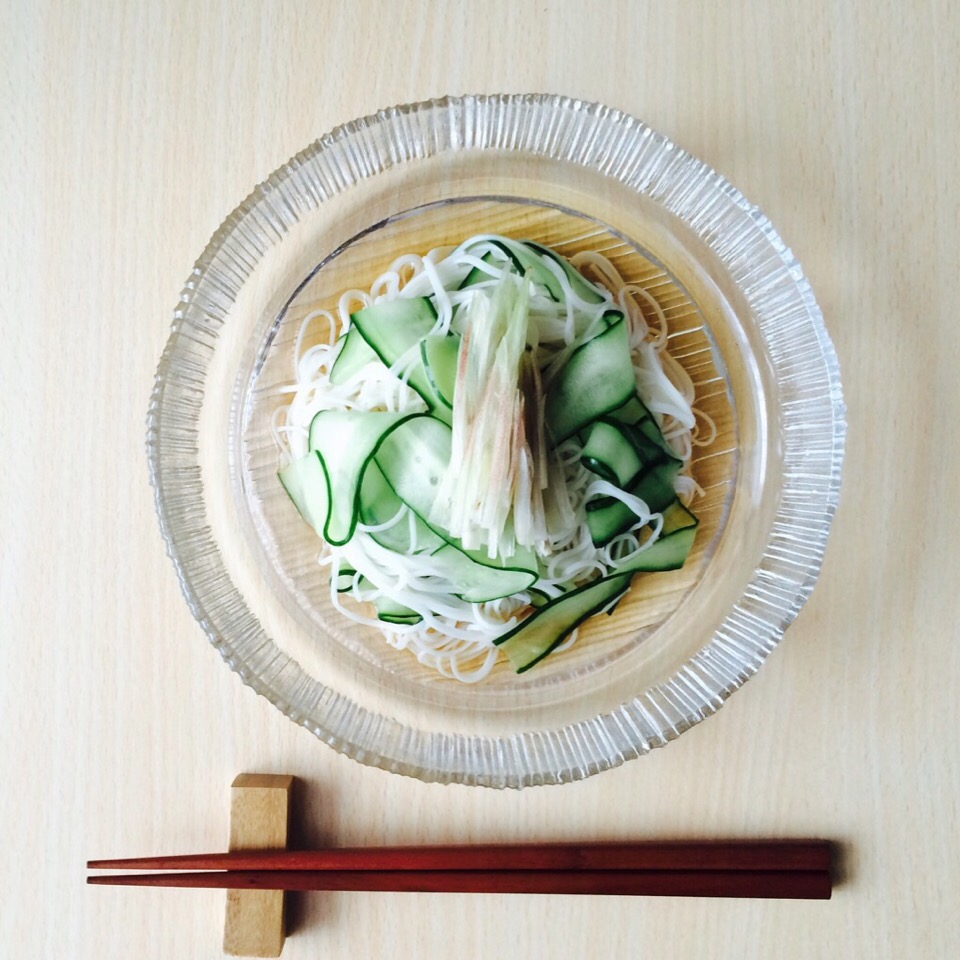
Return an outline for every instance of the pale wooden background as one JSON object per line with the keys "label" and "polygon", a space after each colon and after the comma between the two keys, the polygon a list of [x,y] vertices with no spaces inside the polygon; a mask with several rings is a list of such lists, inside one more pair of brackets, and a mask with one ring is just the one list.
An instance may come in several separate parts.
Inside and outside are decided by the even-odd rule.
{"label": "pale wooden background", "polygon": [[[0,511],[0,882],[0,954],[13,958],[218,957],[223,893],[85,889],[85,858],[224,847],[229,783],[239,770],[291,772],[304,780],[305,842],[371,843],[542,838],[821,834],[848,844],[847,878],[830,903],[733,902],[328,895],[299,899],[284,957],[502,957],[940,958],[957,956],[958,834],[958,512],[956,508],[960,203],[956,93],[960,83],[960,16],[949,2],[670,2],[300,3],[4,2],[0,30],[0,237],[2,449]],[[212,231],[255,183],[329,127],[383,106],[451,92],[552,91],[602,101],[640,116],[721,171],[771,217],[809,274],[841,358],[850,422],[844,498],[817,593],[763,671],[715,717],[664,750],[580,784],[507,793],[419,784],[338,757],[250,692],[221,663],[184,606],[154,518],[143,448],[145,404],[178,291]]]}

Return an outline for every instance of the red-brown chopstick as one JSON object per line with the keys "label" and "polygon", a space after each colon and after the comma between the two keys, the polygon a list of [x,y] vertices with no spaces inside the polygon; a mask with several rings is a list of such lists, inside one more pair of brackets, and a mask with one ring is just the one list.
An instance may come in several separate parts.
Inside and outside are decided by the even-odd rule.
{"label": "red-brown chopstick", "polygon": [[89,860],[89,869],[180,870],[189,872],[169,874],[136,874],[90,877],[88,883],[111,885],[307,890],[523,893],[806,899],[829,899],[831,892],[831,844],[821,840],[787,841],[653,841],[633,843],[490,845],[280,850]]}
{"label": "red-brown chopstick", "polygon": [[821,840],[753,841],[655,841],[624,843],[489,845],[348,848],[313,850],[278,850],[90,860],[88,869],[175,870],[444,871],[489,870],[493,871],[664,870],[763,871],[779,872],[831,870],[831,844]]}
{"label": "red-brown chopstick", "polygon": [[88,877],[89,884],[206,888],[353,891],[424,892],[526,894],[708,897],[715,898],[830,899],[831,891],[830,873],[823,870],[760,871],[742,870],[649,870],[383,870],[379,871],[241,870],[201,873],[141,874]]}

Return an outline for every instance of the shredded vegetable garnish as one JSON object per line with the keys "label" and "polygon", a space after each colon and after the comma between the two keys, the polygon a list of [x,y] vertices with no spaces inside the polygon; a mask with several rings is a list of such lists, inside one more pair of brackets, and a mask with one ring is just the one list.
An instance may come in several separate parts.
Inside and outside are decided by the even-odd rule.
{"label": "shredded vegetable garnish", "polygon": [[[454,248],[400,257],[365,290],[344,291],[334,313],[319,310],[304,318],[295,345],[289,400],[275,415],[270,427],[282,454],[281,480],[304,518],[325,538],[318,559],[330,572],[330,600],[345,618],[382,629],[388,642],[444,676],[470,684],[486,678],[503,652],[519,671],[574,642],[582,618],[612,608],[637,571],[670,569],[683,564],[697,521],[685,508],[700,491],[689,470],[693,447],[711,442],[717,426],[694,406],[694,386],[682,366],[666,353],[669,330],[662,308],[641,286],[625,282],[611,262],[598,253],[581,253],[568,262],[543,246],[482,234]],[[327,342],[314,342],[321,322],[330,332]]]}

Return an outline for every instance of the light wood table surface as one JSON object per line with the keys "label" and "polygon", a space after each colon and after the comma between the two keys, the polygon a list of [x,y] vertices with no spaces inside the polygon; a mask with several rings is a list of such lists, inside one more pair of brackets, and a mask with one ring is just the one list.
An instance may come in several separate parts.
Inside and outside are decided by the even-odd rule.
{"label": "light wood table surface", "polygon": [[[960,13],[942,2],[525,2],[35,2],[3,0],[0,18],[0,323],[0,450],[0,955],[16,960],[219,956],[224,894],[216,891],[123,891],[84,887],[87,857],[225,848],[231,779],[240,771],[292,773],[302,780],[303,843],[363,844],[540,839],[821,835],[845,844],[845,877],[830,903],[347,894],[298,897],[284,958],[500,957],[949,958],[960,954],[955,912],[960,883],[958,723],[960,554],[956,409],[960,399],[960,122]],[[385,106],[443,94],[550,91],[603,102],[638,116],[720,171],[766,212],[806,269],[840,356],[850,424],[842,499],[821,580],[809,604],[760,673],[715,716],[663,750],[578,784],[507,792],[423,784],[344,760],[242,685],[209,645],[185,606],[157,527],[144,456],[144,418],[153,375],[180,288],[213,230],[258,181],[332,126]]]}

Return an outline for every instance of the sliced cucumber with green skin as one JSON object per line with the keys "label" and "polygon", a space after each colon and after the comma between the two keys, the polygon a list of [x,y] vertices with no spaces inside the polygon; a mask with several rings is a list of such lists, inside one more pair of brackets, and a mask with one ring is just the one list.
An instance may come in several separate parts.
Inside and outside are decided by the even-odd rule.
{"label": "sliced cucumber with green skin", "polygon": [[311,423],[309,441],[311,450],[319,455],[326,481],[329,507],[322,529],[322,536],[331,545],[342,545],[348,542],[354,533],[359,514],[360,488],[364,469],[378,447],[395,428],[410,419],[427,415],[358,411],[342,411],[329,410],[317,412]]}
{"label": "sliced cucumber with green skin", "polygon": [[429,524],[426,520],[431,511],[439,485],[450,459],[452,434],[449,426],[432,417],[423,416],[409,420],[388,435],[378,449],[375,458],[384,478],[399,499],[403,502],[447,544],[433,555],[443,564],[444,575],[455,585],[455,593],[466,601],[477,602],[501,598],[528,589],[538,578],[536,556],[532,549],[522,549],[510,558],[491,560],[484,550],[466,550],[459,539]]}
{"label": "sliced cucumber with green skin", "polygon": [[289,497],[304,520],[321,536],[329,510],[329,496],[327,480],[322,462],[316,452],[312,452],[291,462],[278,472],[279,479]]}
{"label": "sliced cucumber with green skin", "polygon": [[668,524],[666,512],[660,538],[650,547],[617,569],[615,573],[569,592],[543,605],[515,628],[494,641],[504,652],[518,673],[528,670],[551,652],[579,625],[611,604],[616,604],[629,588],[632,577],[637,573],[666,571],[681,568],[685,562],[693,543],[698,520],[678,503],[670,511],[670,530],[666,533]]}
{"label": "sliced cucumber with green skin", "polygon": [[680,569],[685,563],[694,542],[696,531],[696,523],[676,530],[668,534],[663,533],[655,543],[628,562],[619,567],[618,571],[633,573],[658,572]]}
{"label": "sliced cucumber with green skin", "polygon": [[[638,518],[631,508],[615,497],[604,497],[588,502],[586,508],[587,525],[595,546],[603,546],[635,524]],[[675,461],[661,461],[643,472],[627,492],[645,502],[652,513],[659,513],[669,506],[675,498],[674,480],[681,464]]]}
{"label": "sliced cucumber with green skin", "polygon": [[[448,544],[414,512],[410,510],[411,516],[403,517],[396,524],[383,530],[367,531],[369,536],[380,545],[401,555],[408,556],[412,554],[433,554]],[[374,458],[368,462],[363,475],[360,497],[360,521],[367,526],[379,526],[393,520],[401,509],[406,506],[387,481]]]}
{"label": "sliced cucumber with green skin", "polygon": [[615,597],[613,601],[602,610],[608,616],[612,616],[619,605],[622,599],[626,594],[630,587],[629,581],[626,586],[624,586],[619,595]]}
{"label": "sliced cucumber with green skin", "polygon": [[490,561],[485,555],[472,551],[465,551],[451,544],[448,544],[433,556],[442,566],[444,578],[452,583],[454,595],[468,602],[481,603],[503,598],[529,589],[538,577],[536,572],[503,564],[498,566],[496,561]]}
{"label": "sliced cucumber with green skin", "polygon": [[523,242],[500,237],[495,239],[487,237],[485,241],[500,249],[512,264],[516,273],[522,276],[528,273],[533,282],[545,288],[550,298],[557,302],[561,300],[563,293],[563,288],[557,277],[549,270],[538,253]]}
{"label": "sliced cucumber with green skin", "polygon": [[[644,501],[652,512],[660,512],[675,499],[674,482],[682,463],[662,435],[656,423],[638,397],[634,396],[622,407],[596,421],[590,428],[581,454],[584,465],[605,479]],[[636,514],[621,501],[612,496],[589,501],[586,506],[588,527],[595,545],[602,546],[636,523]]]}
{"label": "sliced cucumber with green skin", "polygon": [[430,512],[451,457],[452,431],[448,425],[432,417],[423,417],[418,425],[391,434],[377,451],[376,461],[386,479],[398,497],[424,519]]}
{"label": "sliced cucumber with green skin", "polygon": [[530,600],[531,606],[538,608],[543,606],[550,602],[550,598],[548,594],[535,587],[529,590]]}
{"label": "sliced cucumber with green skin", "polygon": [[628,431],[628,426],[602,417],[590,427],[587,439],[581,451],[581,460],[588,469],[625,490],[637,477],[648,461],[642,457]]}
{"label": "sliced cucumber with green skin", "polygon": [[671,460],[665,460],[649,469],[631,485],[628,492],[645,501],[653,512],[661,512],[669,506],[676,497],[674,482],[681,465],[679,461]]}
{"label": "sliced cucumber with green skin", "polygon": [[523,244],[542,257],[550,260],[558,265],[563,271],[567,278],[574,293],[583,300],[588,303],[598,304],[610,299],[610,295],[596,286],[577,271],[569,261],[559,255],[554,251],[536,242],[527,240]]}
{"label": "sliced cucumber with green skin", "polygon": [[336,589],[338,593],[343,593],[348,592],[352,589],[357,571],[347,566],[340,566],[336,583]]}
{"label": "sliced cucumber with green skin", "polygon": [[378,614],[378,619],[384,622],[395,625],[412,626],[422,622],[422,618],[419,614],[407,615],[388,614]]}
{"label": "sliced cucumber with green skin", "polygon": [[[378,619],[384,622],[399,625],[412,625],[422,621],[422,616],[409,607],[387,596],[379,596],[371,601],[377,613]],[[359,584],[361,589],[379,589],[362,575]]]}
{"label": "sliced cucumber with green skin", "polygon": [[370,363],[379,362],[379,357],[356,329],[352,328],[341,337],[339,351],[330,372],[330,383],[340,385],[348,381]]}
{"label": "sliced cucumber with green skin", "polygon": [[538,609],[514,629],[494,641],[507,657],[517,673],[525,672],[545,657],[582,623],[616,598],[629,586],[632,574],[624,573],[588,584],[551,601]]}
{"label": "sliced cucumber with green skin", "polygon": [[635,391],[630,398],[620,407],[610,411],[609,417],[625,424],[634,425],[645,419],[651,417],[650,412],[642,402]]}
{"label": "sliced cucumber with green skin", "polygon": [[[451,582],[453,594],[472,603],[496,599],[528,589],[537,577],[533,570],[505,568],[482,554],[464,550],[450,539],[446,539],[426,523],[418,513],[411,508],[416,543],[411,542],[410,518],[404,518],[392,527],[368,534],[379,544],[403,555],[409,555],[413,549],[433,556],[446,579]],[[390,484],[377,461],[373,460],[366,468],[361,491],[361,517],[364,524],[373,526],[390,521],[405,503]],[[401,477],[397,485],[409,490],[405,478]],[[389,458],[390,450],[384,454]]]}
{"label": "sliced cucumber with green skin", "polygon": [[[458,289],[462,290],[481,282],[494,280],[495,278],[478,267],[474,267],[470,271],[460,285]],[[502,262],[506,258],[498,257],[489,251],[480,258],[482,262],[489,264],[495,263],[499,261]]]}
{"label": "sliced cucumber with green skin", "polygon": [[644,436],[649,441],[657,446],[667,458],[676,461],[678,464],[683,463],[663,435],[652,415],[645,419],[635,425],[635,430]]}
{"label": "sliced cucumber with green skin", "polygon": [[433,331],[437,316],[435,308],[428,297],[420,297],[384,301],[368,306],[350,315],[354,326],[383,363],[389,366]]}
{"label": "sliced cucumber with green skin", "polygon": [[461,338],[455,334],[429,336],[420,341],[421,359],[432,391],[447,408],[453,408],[457,369]]}
{"label": "sliced cucumber with green skin", "polygon": [[545,420],[555,444],[559,444],[602,416],[622,406],[637,392],[625,320],[621,319],[575,350],[547,390]]}
{"label": "sliced cucumber with green skin", "polygon": [[663,438],[655,422],[651,419],[645,419],[634,425],[623,424],[622,427],[625,434],[629,439],[638,455],[644,463],[648,465],[658,462],[670,461],[678,464],[682,463]]}
{"label": "sliced cucumber with green skin", "polygon": [[378,619],[388,623],[400,625],[412,625],[422,621],[422,616],[410,608],[387,597],[380,597],[372,601],[377,612]]}
{"label": "sliced cucumber with green skin", "polygon": [[663,524],[661,530],[661,538],[671,536],[681,530],[696,528],[699,524],[699,519],[687,508],[679,500],[675,500],[668,508],[663,511]]}
{"label": "sliced cucumber with green skin", "polygon": [[[403,518],[392,527],[367,534],[379,544],[398,553],[408,555],[412,549],[434,555],[454,589],[454,594],[469,602],[482,602],[501,598],[528,589],[537,577],[532,571],[500,568],[484,556],[478,561],[440,536],[414,512],[413,515],[415,543],[411,543],[409,518]],[[283,481],[290,484],[291,498],[306,519],[322,537],[326,513],[327,479],[317,453],[312,453],[284,469]],[[375,526],[393,519],[404,504],[387,481],[375,460],[370,459],[364,467],[360,498],[360,518],[364,524]],[[418,614],[391,601],[393,608],[381,610],[380,601],[375,601],[381,619],[395,623],[411,623],[421,621]],[[336,589],[342,593],[352,590],[356,571],[348,567],[340,567]],[[312,508],[312,501],[318,494],[322,511]],[[360,579],[361,588],[373,587],[364,577]]]}
{"label": "sliced cucumber with green skin", "polygon": [[[499,566],[484,555],[465,551],[444,539],[413,512],[417,550],[431,555],[444,579],[451,584],[451,594],[469,602],[485,602],[513,595],[529,588],[538,576],[535,572],[524,569],[516,569]],[[393,527],[369,535],[383,546],[403,555],[409,555],[411,546],[409,521],[406,517]],[[369,473],[374,465],[367,467]]]}
{"label": "sliced cucumber with green skin", "polygon": [[[586,303],[599,304],[611,299],[610,295],[581,275],[570,262],[545,246],[533,241],[517,241],[502,237],[494,238],[487,237],[483,240],[497,247],[505,253],[512,263],[517,273],[523,275],[529,271],[532,280],[545,288],[552,299],[560,303],[564,297],[564,288],[559,278],[547,265],[547,261],[556,264],[563,273],[575,295]],[[475,278],[471,283],[480,282]]]}
{"label": "sliced cucumber with green skin", "polygon": [[[421,343],[433,331],[437,315],[432,302],[425,297],[378,302],[350,315],[355,328],[380,360],[388,367]],[[435,392],[427,375],[421,356],[418,355],[410,368],[405,382],[421,396],[435,416],[449,423],[451,406],[444,403]]]}
{"label": "sliced cucumber with green skin", "polygon": [[678,460],[676,453],[664,437],[653,415],[635,393],[622,407],[610,412],[609,417],[632,427],[659,447],[668,456]]}
{"label": "sliced cucumber with green skin", "polygon": [[638,521],[637,515],[620,501],[612,497],[601,500],[593,501],[588,505],[586,520],[592,541],[596,547],[603,547],[620,534],[625,532]]}

